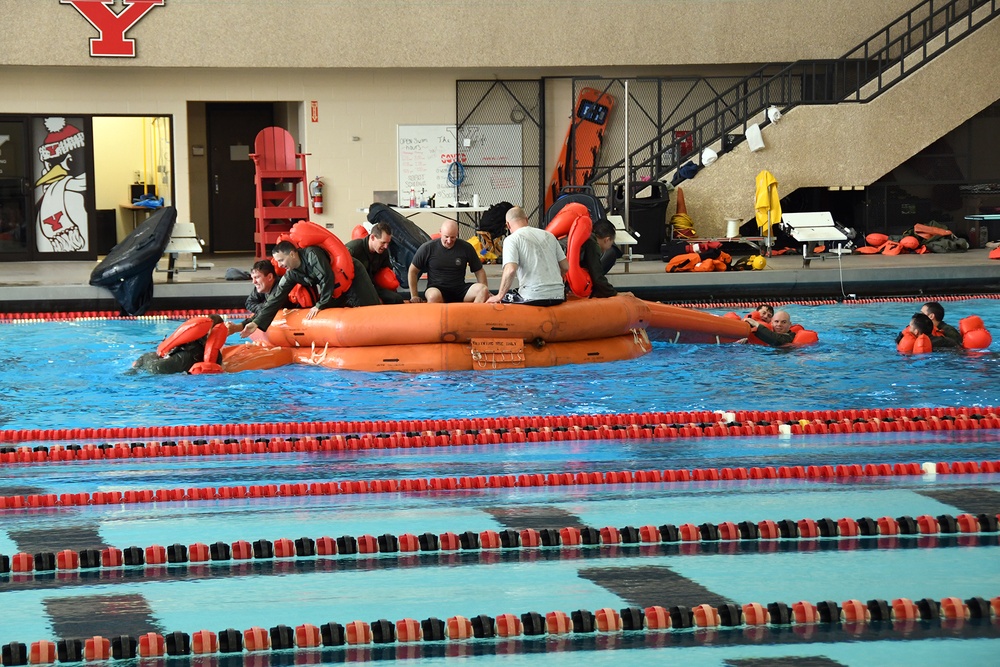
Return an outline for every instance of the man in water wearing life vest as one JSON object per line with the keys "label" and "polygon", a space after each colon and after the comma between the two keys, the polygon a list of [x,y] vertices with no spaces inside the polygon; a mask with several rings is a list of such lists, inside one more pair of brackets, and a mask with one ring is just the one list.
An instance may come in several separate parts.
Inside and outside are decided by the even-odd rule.
{"label": "man in water wearing life vest", "polygon": [[379,286],[376,280],[376,274],[385,269],[392,271],[388,249],[392,239],[391,227],[386,222],[379,222],[372,226],[368,237],[351,240],[345,244],[348,251],[354,259],[358,260],[364,267],[375,288],[380,299],[383,304],[404,304],[404,298],[398,291]]}
{"label": "man in water wearing life vest", "polygon": [[277,290],[270,295],[262,308],[244,328],[240,335],[245,339],[258,330],[266,331],[277,314],[285,305],[286,300],[294,285],[299,284],[314,289],[317,293],[314,305],[308,312],[304,319],[311,319],[323,309],[334,307],[354,307],[380,304],[378,295],[365,269],[357,259],[353,259],[355,275],[349,289],[337,298],[333,298],[336,280],[331,264],[330,256],[320,246],[307,246],[300,249],[289,241],[282,241],[273,246],[272,255],[279,266],[287,270],[278,282]]}
{"label": "man in water wearing life vest", "polygon": [[[506,223],[511,232],[503,242],[503,269],[498,293],[488,299],[488,303],[500,302],[542,306],[550,306],[565,302],[564,278],[569,268],[565,254],[555,236],[545,230],[530,226],[527,216],[521,207],[515,206],[506,213]],[[519,286],[516,292],[510,289],[516,274]]]}
{"label": "man in water wearing life vest", "polygon": [[[216,341],[215,359],[209,360],[205,358],[206,347],[216,325],[225,324],[220,316],[212,314],[207,317],[211,322],[204,325],[209,328],[206,334],[195,340],[183,343],[168,349],[159,350],[145,353],[138,358],[133,364],[133,372],[144,371],[156,374],[168,374],[185,373],[191,370],[194,365],[203,361],[215,364],[221,364],[222,359],[220,349],[225,339],[224,335],[220,336]],[[202,320],[206,318],[193,318],[180,327],[182,329],[195,320]]]}
{"label": "man in water wearing life vest", "polygon": [[[427,286],[424,297],[428,303],[485,302],[490,295],[487,276],[477,252],[470,243],[458,237],[458,224],[453,220],[447,220],[441,224],[439,239],[431,239],[420,246],[414,255],[408,270],[408,282],[411,295],[410,302],[417,303],[422,300],[418,294],[418,281],[421,273],[427,272]],[[467,270],[475,275],[477,282],[470,285],[465,282]]]}
{"label": "man in water wearing life vest", "polygon": [[962,335],[956,328],[944,322],[945,309],[939,302],[933,301],[924,304],[921,309],[921,313],[925,315],[933,322],[932,343],[935,350],[962,346]]}
{"label": "man in water wearing life vest", "polygon": [[617,295],[617,291],[606,278],[607,269],[602,261],[604,254],[614,246],[616,233],[613,223],[603,218],[594,222],[591,237],[584,242],[581,249],[581,260],[580,264],[590,275],[592,284],[590,298],[609,298]]}
{"label": "man in water wearing life vest", "polygon": [[746,316],[744,319],[753,319],[765,323],[771,323],[774,315],[774,310],[772,306],[768,304],[759,304],[754,312]]}
{"label": "man in water wearing life vest", "polygon": [[745,320],[759,340],[773,347],[781,347],[793,343],[796,335],[790,331],[791,327],[790,315],[785,311],[779,310],[774,312],[771,322],[771,329],[765,326],[761,326],[761,323],[751,317]]}

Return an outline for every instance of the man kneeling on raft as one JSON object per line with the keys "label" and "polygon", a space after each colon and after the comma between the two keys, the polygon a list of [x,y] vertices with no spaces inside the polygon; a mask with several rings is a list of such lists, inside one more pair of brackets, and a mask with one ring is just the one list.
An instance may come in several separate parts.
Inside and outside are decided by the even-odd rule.
{"label": "man kneeling on raft", "polygon": [[312,319],[322,310],[327,308],[378,305],[380,300],[366,269],[356,258],[352,258],[354,266],[354,278],[349,289],[338,297],[333,297],[336,280],[331,264],[331,258],[324,249],[318,246],[307,246],[300,249],[288,241],[281,241],[273,247],[272,254],[279,266],[287,270],[256,316],[242,329],[241,337],[246,338],[258,330],[266,331],[277,314],[284,306],[287,298],[293,287],[298,284],[314,289],[317,293],[315,304],[308,312],[304,319]]}

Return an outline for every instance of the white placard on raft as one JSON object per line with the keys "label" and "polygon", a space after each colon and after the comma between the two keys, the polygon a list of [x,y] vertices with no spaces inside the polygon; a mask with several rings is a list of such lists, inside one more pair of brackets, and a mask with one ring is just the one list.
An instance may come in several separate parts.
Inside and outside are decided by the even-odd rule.
{"label": "white placard on raft", "polygon": [[[435,195],[437,206],[448,206],[460,200],[471,202],[474,195],[479,195],[479,203],[484,207],[504,200],[519,205],[524,201],[522,158],[522,127],[518,124],[500,124],[496,125],[467,125],[459,129],[454,125],[397,125],[398,160],[398,203],[403,207],[409,203],[411,187],[419,204],[420,199]],[[452,167],[456,162],[462,167]]]}

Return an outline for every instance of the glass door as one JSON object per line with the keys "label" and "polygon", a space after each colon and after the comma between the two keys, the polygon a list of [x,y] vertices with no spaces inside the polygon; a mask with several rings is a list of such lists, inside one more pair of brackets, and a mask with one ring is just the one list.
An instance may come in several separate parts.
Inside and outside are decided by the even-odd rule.
{"label": "glass door", "polygon": [[26,155],[26,123],[22,121],[4,120],[0,118],[0,261],[21,261],[29,259],[31,254],[29,244],[31,207],[30,202],[31,186],[27,178]]}

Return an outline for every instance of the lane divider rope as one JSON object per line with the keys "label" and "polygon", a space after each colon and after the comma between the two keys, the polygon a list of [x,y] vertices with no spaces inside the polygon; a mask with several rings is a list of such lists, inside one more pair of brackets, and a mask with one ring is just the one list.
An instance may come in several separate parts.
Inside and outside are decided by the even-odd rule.
{"label": "lane divider rope", "polygon": [[[329,438],[337,435],[382,441],[379,448],[484,444],[545,440],[700,437],[744,437],[751,436],[995,429],[1000,428],[1000,409],[991,407],[954,407],[770,411],[745,410],[731,411],[650,412],[617,414],[455,418],[443,419],[213,424],[178,426],[0,430],[0,442],[77,441],[57,448],[61,451],[74,452],[94,443],[78,444],[86,440],[127,439],[132,443],[117,443],[117,446],[155,444],[135,440],[155,438],[202,438],[225,439],[232,445],[239,438],[256,437],[255,442],[281,441],[286,436]],[[0,463],[15,462],[8,457],[24,450],[0,445]],[[49,447],[41,445],[29,449],[39,462],[48,459]],[[101,450],[116,446],[107,442],[97,445]]]}
{"label": "lane divider rope", "polygon": [[711,468],[563,473],[534,473],[448,477],[359,480],[225,486],[185,487],[66,493],[42,493],[0,497],[0,510],[15,510],[92,505],[125,505],[156,502],[175,502],[380,493],[413,493],[482,489],[609,485],[616,484],[675,483],[791,479],[824,480],[848,480],[873,477],[993,474],[1000,473],[1000,460],[994,461],[964,461],[925,463],[810,465]]}
{"label": "lane divider rope", "polygon": [[186,487],[67,493],[43,493],[0,497],[0,510],[15,510],[92,505],[124,505],[157,502],[174,502],[381,493],[414,493],[482,489],[609,485],[616,484],[675,483],[792,479],[826,480],[897,476],[914,476],[992,474],[1000,473],[1000,460],[994,461],[963,461],[928,463],[809,465],[711,468],[563,473],[533,473],[447,477],[357,480],[226,486]]}
{"label": "lane divider rope", "polygon": [[[735,545],[745,542],[769,543],[792,540],[812,543],[805,550],[815,550],[815,540],[829,538],[840,539],[844,549],[857,548],[850,541],[863,538],[932,537],[940,535],[957,535],[967,538],[1000,532],[1000,514],[957,515],[892,516],[830,519],[769,520],[696,524],[692,523],[593,528],[566,527],[559,529],[494,530],[396,535],[392,534],[310,538],[226,542],[162,545],[139,547],[70,550],[31,554],[22,552],[9,557],[0,553],[0,576],[113,568],[203,563],[225,561],[289,559],[384,553],[403,555],[424,552],[486,551],[547,548],[572,549],[601,546],[712,543]],[[925,540],[917,547],[937,547],[936,540]],[[773,551],[770,547],[760,547],[763,552]],[[970,546],[979,542],[966,540]]]}
{"label": "lane divider rope", "polygon": [[987,632],[995,632],[1000,614],[1000,597],[956,597],[912,599],[902,598],[811,602],[736,603],[633,607],[590,610],[537,612],[462,617],[391,620],[330,622],[321,625],[303,624],[295,626],[254,627],[241,631],[230,627],[217,633],[207,630],[161,634],[150,632],[142,635],[35,641],[28,645],[15,641],[3,646],[3,667],[71,662],[142,659],[161,659],[168,656],[247,654],[289,650],[435,642],[461,642],[474,639],[500,641],[526,637],[557,638],[562,636],[631,633],[667,633],[695,629],[694,635],[709,645],[717,638],[710,630],[745,628],[743,636],[752,641],[770,641],[767,629],[787,627],[804,640],[810,639],[819,627],[838,626],[849,634],[860,635],[870,631],[895,631],[906,637],[919,627],[938,627],[948,632],[985,623]]}

